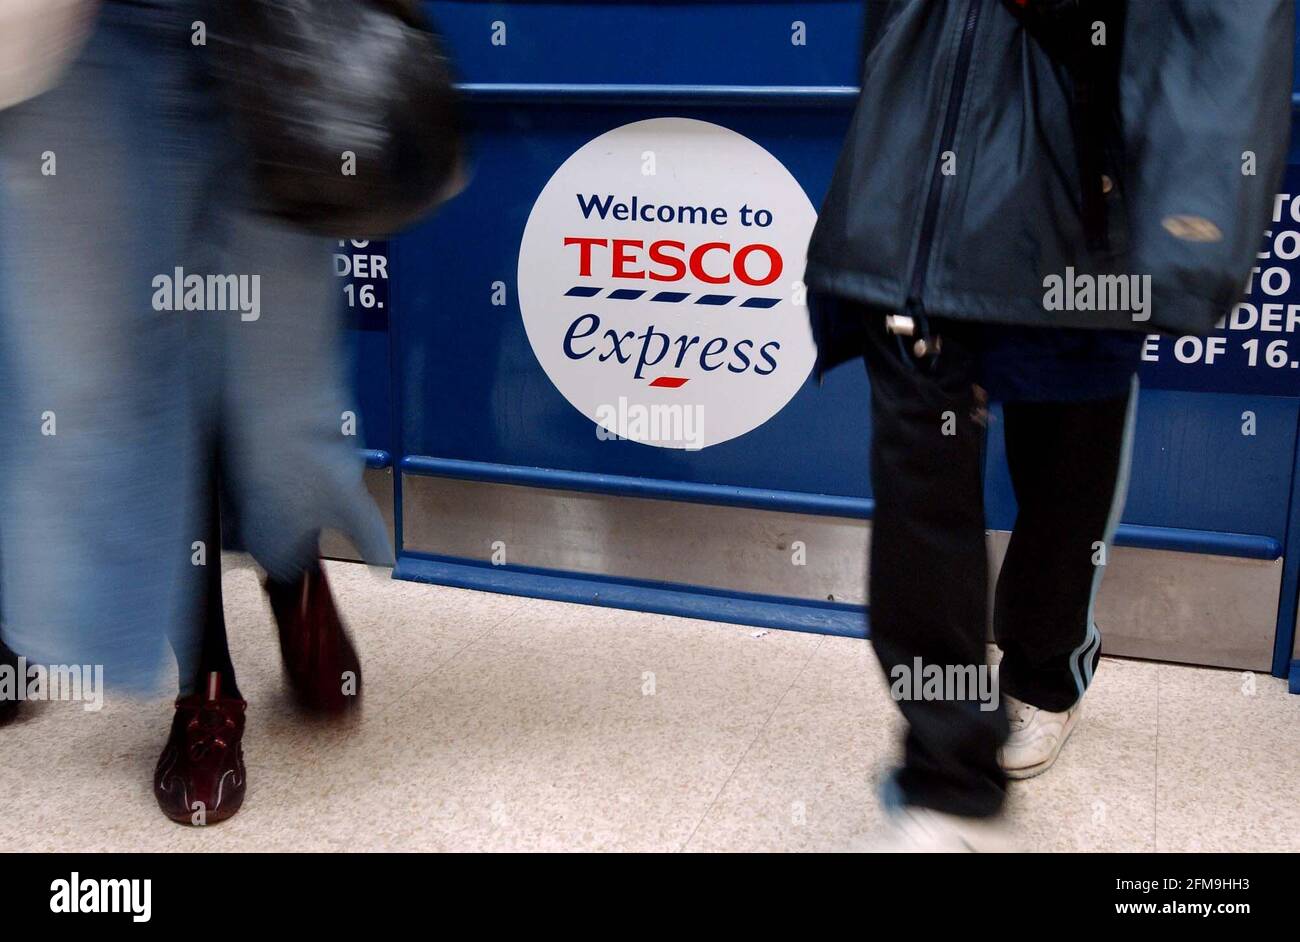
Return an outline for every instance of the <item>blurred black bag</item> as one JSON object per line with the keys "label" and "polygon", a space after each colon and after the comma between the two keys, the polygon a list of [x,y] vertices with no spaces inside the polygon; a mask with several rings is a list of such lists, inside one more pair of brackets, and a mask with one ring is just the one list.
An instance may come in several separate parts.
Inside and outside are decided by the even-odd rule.
{"label": "blurred black bag", "polygon": [[312,231],[337,237],[380,237],[408,225],[453,193],[460,183],[461,141],[456,95],[442,42],[414,0],[219,0],[214,28],[214,69],[251,158],[254,199],[259,210]]}

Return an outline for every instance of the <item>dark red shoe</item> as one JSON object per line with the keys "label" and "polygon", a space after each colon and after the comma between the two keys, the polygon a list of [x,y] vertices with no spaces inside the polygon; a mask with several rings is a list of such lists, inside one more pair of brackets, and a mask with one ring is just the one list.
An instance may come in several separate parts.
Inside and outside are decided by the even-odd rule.
{"label": "dark red shoe", "polygon": [[154,778],[154,795],[164,815],[179,824],[208,825],[226,820],[239,810],[246,792],[246,772],[241,751],[247,703],[242,699],[220,697],[219,683],[214,679],[205,695],[193,695],[178,699],[169,739],[160,757]]}
{"label": "dark red shoe", "polygon": [[358,656],[339,617],[323,570],[317,565],[293,583],[266,582],[265,587],[278,628],[283,663],[292,689],[300,704],[311,711],[328,715],[339,715],[357,706],[361,698],[361,669]]}
{"label": "dark red shoe", "polygon": [[[20,666],[16,655],[0,641],[0,666],[6,666],[15,680],[15,685],[25,682],[25,678],[20,678],[18,672]],[[14,698],[6,698],[0,699],[0,726],[4,726],[15,719],[19,712],[21,700],[16,699],[16,693]]]}

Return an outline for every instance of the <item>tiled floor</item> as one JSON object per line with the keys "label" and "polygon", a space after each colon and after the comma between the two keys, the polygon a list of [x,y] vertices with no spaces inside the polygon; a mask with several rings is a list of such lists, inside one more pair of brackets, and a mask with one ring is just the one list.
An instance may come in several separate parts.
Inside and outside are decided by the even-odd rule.
{"label": "tiled floor", "polygon": [[[363,716],[340,729],[302,720],[285,699],[270,618],[253,569],[238,559],[226,571],[227,609],[241,685],[251,702],[245,745],[251,786],[243,811],[229,822],[202,831],[169,824],[155,808],[148,783],[171,716],[168,699],[131,703],[113,697],[98,715],[71,704],[40,704],[0,735],[0,850],[675,850],[708,851],[833,850],[847,846],[876,823],[875,783],[890,763],[899,731],[896,714],[866,642],[694,621],[390,581],[354,564],[328,564],[336,595],[362,650],[367,688]],[[1041,850],[1300,850],[1300,700],[1268,676],[1106,659],[1088,696],[1085,717],[1056,767],[1045,776],[1013,786],[1011,811],[1027,848]]]}

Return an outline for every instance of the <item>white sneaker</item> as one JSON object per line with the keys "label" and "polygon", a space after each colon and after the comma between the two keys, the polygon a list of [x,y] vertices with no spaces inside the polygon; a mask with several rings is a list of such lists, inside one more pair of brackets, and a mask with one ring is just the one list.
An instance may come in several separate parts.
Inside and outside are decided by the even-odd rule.
{"label": "white sneaker", "polygon": [[1011,853],[1019,850],[1002,815],[989,818],[974,818],[951,815],[924,808],[904,806],[888,810],[885,828],[860,849],[870,853]]}
{"label": "white sneaker", "polygon": [[1082,700],[1077,701],[1068,711],[1058,713],[1041,709],[1008,695],[1003,695],[1011,731],[1008,739],[999,752],[999,762],[1009,779],[1027,779],[1045,772],[1056,760],[1079,718]]}

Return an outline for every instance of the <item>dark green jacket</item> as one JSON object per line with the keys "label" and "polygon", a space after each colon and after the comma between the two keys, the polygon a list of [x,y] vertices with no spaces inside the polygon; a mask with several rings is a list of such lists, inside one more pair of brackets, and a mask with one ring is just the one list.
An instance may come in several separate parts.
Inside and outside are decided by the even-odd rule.
{"label": "dark green jacket", "polygon": [[[1239,299],[1263,236],[1284,166],[1290,134],[1294,0],[1030,0],[1022,13],[1012,0],[868,0],[868,45],[862,94],[810,247],[806,280],[813,294],[812,315],[823,369],[859,354],[857,313],[834,299],[861,301],[891,312],[1038,326],[1205,333]],[[1151,276],[1148,309],[1084,310],[1049,293],[1052,275],[1073,287],[1081,276]],[[1118,283],[1097,281],[1112,302],[1120,299]]]}

